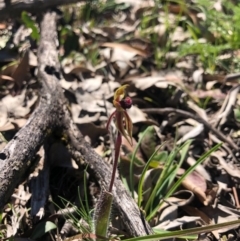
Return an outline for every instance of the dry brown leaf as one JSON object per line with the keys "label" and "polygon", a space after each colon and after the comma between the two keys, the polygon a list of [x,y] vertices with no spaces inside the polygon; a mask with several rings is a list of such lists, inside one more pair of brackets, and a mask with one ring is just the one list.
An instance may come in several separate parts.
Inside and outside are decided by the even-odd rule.
{"label": "dry brown leaf", "polygon": [[184,206],[186,207],[182,207],[185,212],[192,216],[199,216],[204,222],[204,224],[212,224],[212,222],[210,218],[202,211],[200,210],[196,207],[188,206]]}
{"label": "dry brown leaf", "polygon": [[[205,180],[200,174],[195,171],[194,171],[188,175],[187,176],[182,182],[182,185],[188,190],[193,192],[199,199],[204,204],[207,199],[206,193],[205,193],[207,189],[207,185]],[[179,175],[179,172],[178,173]]]}
{"label": "dry brown leaf", "polygon": [[226,96],[226,94],[225,94],[219,89],[208,90],[206,91],[199,89],[200,90],[193,91],[192,94],[196,96],[201,99],[201,98],[205,98],[209,97],[213,98],[217,100],[223,100]]}
{"label": "dry brown leaf", "polygon": [[193,128],[189,131],[183,136],[178,140],[176,144],[179,145],[190,139],[193,139],[200,135],[204,130],[204,126],[203,124],[199,124]]}
{"label": "dry brown leaf", "polygon": [[8,118],[7,107],[5,105],[1,104],[0,105],[0,128],[2,128],[7,122]]}
{"label": "dry brown leaf", "polygon": [[108,134],[108,132],[106,128],[101,127],[94,125],[96,124],[90,123],[86,123],[82,124],[77,124],[78,127],[83,135],[84,136],[89,136],[91,140],[91,143],[96,143],[100,136],[104,136]]}
{"label": "dry brown leaf", "polygon": [[[211,177],[209,173],[204,167],[202,164],[198,164],[195,169],[195,171],[196,171],[204,178],[206,179],[204,180],[211,181]],[[186,161],[190,166],[192,166],[196,164],[196,160],[193,157],[189,156]]]}
{"label": "dry brown leaf", "polygon": [[28,76],[29,68],[29,53],[27,50],[24,54],[23,58],[20,61],[17,67],[14,72],[13,71],[12,78],[14,79],[15,87],[14,85],[14,90],[17,94],[19,92],[23,84],[23,81],[26,80],[27,74]]}
{"label": "dry brown leaf", "polygon": [[[240,216],[240,212],[237,210],[233,210],[230,208],[220,204],[215,208],[213,208],[209,206],[200,208],[200,210],[204,212],[211,220],[211,221],[212,224],[219,223],[217,224],[235,220],[238,220]],[[223,228],[218,230],[214,230],[216,231],[212,233],[214,234],[216,238],[219,238],[219,234],[222,233],[226,232],[233,229],[232,225],[231,227]],[[240,226],[238,225],[234,226],[236,227]]]}
{"label": "dry brown leaf", "polygon": [[28,119],[23,118],[19,118],[19,119],[10,120],[10,119],[2,126],[0,128],[0,132],[3,131],[17,130],[21,128],[26,124],[27,120]]}
{"label": "dry brown leaf", "polygon": [[141,49],[135,48],[129,45],[122,43],[106,42],[108,43],[104,43],[100,45],[102,47],[106,47],[116,49],[120,49],[122,51],[130,52],[136,55],[139,55],[146,58],[147,56],[148,58],[148,54],[147,51],[145,51]]}
{"label": "dry brown leaf", "polygon": [[181,227],[182,227],[183,224],[191,223],[192,222],[196,223],[196,221],[200,221],[200,217],[196,216],[188,217],[190,216],[182,216],[184,217],[174,219],[172,220],[168,220],[164,222],[159,225],[158,225],[154,228],[157,228],[161,230],[170,230],[174,228]]}
{"label": "dry brown leaf", "polygon": [[224,105],[222,105],[220,112],[218,114],[217,118],[216,118],[220,126],[221,126],[227,121],[227,117],[229,116],[232,111],[235,104],[237,100],[238,94],[240,89],[240,85],[236,86],[231,89],[226,97]]}
{"label": "dry brown leaf", "polygon": [[98,75],[100,76],[96,76],[93,78],[84,80],[80,85],[84,91],[86,91],[90,93],[91,92],[93,92],[97,90],[101,87],[103,79],[103,76]]}
{"label": "dry brown leaf", "polygon": [[12,81],[13,83],[14,79],[12,77],[5,75],[0,75],[0,83],[3,83],[5,81]]}
{"label": "dry brown leaf", "polygon": [[164,222],[168,221],[172,221],[177,219],[178,215],[178,206],[176,205],[171,205],[167,207],[162,211],[162,212],[160,216],[159,221],[161,222],[161,226]]}
{"label": "dry brown leaf", "polygon": [[124,81],[127,83],[131,83],[135,85],[135,87],[141,90],[144,90],[153,86],[158,82],[161,81],[165,83],[166,83],[166,81],[165,77],[161,76],[150,76],[148,77],[144,77],[138,78],[140,77],[136,78],[138,77],[132,79],[126,80]]}
{"label": "dry brown leaf", "polygon": [[9,114],[11,114],[10,113],[16,117],[25,117],[30,111],[32,106],[34,105],[38,98],[38,96],[34,96],[25,103],[26,91],[27,90],[23,90],[20,95],[14,96],[8,95],[2,98],[2,99],[0,102],[1,104],[6,106]]}

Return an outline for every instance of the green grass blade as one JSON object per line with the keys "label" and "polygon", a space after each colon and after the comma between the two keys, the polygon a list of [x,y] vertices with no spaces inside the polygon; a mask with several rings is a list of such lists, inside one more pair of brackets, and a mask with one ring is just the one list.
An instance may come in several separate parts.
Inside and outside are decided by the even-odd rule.
{"label": "green grass blade", "polygon": [[141,205],[143,193],[143,183],[145,176],[146,173],[154,157],[159,150],[164,144],[163,144],[157,148],[151,156],[145,166],[140,177],[138,188],[138,206],[140,207]]}
{"label": "green grass blade", "polygon": [[132,194],[133,200],[134,198],[134,193],[133,178],[133,167],[134,161],[137,151],[139,148],[142,141],[144,137],[148,132],[148,131],[152,130],[150,129],[154,127],[150,126],[148,127],[147,127],[140,137],[136,147],[135,148],[131,159],[130,166],[130,189]]}
{"label": "green grass blade", "polygon": [[[177,238],[179,239],[184,239],[193,240],[197,240],[198,236],[195,234],[192,234],[188,235],[183,235],[180,237]],[[157,228],[153,228],[153,230],[155,234],[159,234],[163,235],[167,233],[172,233],[172,231],[164,230],[160,230]]]}
{"label": "green grass blade", "polygon": [[179,149],[180,152],[181,150],[181,154],[180,161],[179,160],[178,165],[176,169],[176,171],[171,177],[170,182],[171,184],[174,180],[177,174],[178,169],[182,166],[182,164],[185,159],[190,146],[192,142],[192,140],[189,140],[185,142]]}
{"label": "green grass blade", "polygon": [[148,211],[152,205],[157,192],[159,188],[161,188],[163,182],[170,168],[171,167],[175,157],[176,153],[172,152],[171,153],[163,170],[159,177],[159,178],[154,188],[151,193],[151,194],[144,208],[145,212],[149,212]]}
{"label": "green grass blade", "polygon": [[[169,156],[168,160],[157,182],[146,204],[145,209],[146,213],[149,209],[151,209],[150,214],[151,212],[151,217],[156,214],[156,209],[153,209],[153,206],[154,200],[159,190],[162,190],[164,186],[168,181],[170,186],[175,177],[177,172],[177,168],[181,165],[185,157],[187,151],[191,143],[191,140],[190,140],[186,142],[179,148],[173,150]],[[174,159],[180,150],[183,150],[184,156],[182,153],[181,158],[181,159],[178,166],[177,166],[174,171],[171,167],[173,166]],[[170,176],[169,174],[169,169],[171,174]],[[153,210],[155,211],[153,213],[152,209]]]}
{"label": "green grass blade", "polygon": [[216,145],[207,152],[201,156],[195,164],[189,168],[187,170],[177,181],[169,191],[166,196],[167,197],[168,197],[173,194],[173,193],[181,184],[184,178],[188,175],[195,170],[196,166],[197,166],[203,162],[206,158],[210,156],[212,152],[216,151],[222,144],[223,143],[220,143]]}
{"label": "green grass blade", "polygon": [[211,225],[200,227],[189,229],[184,230],[172,231],[168,233],[162,234],[157,234],[140,237],[131,238],[129,239],[125,239],[125,241],[153,241],[162,240],[170,238],[178,238],[182,236],[194,234],[206,233],[209,232],[223,228],[228,227],[233,227],[237,225],[240,225],[240,220],[233,220],[235,221],[226,222],[218,224]]}
{"label": "green grass blade", "polygon": [[[201,156],[195,164],[188,169],[186,171],[177,181],[168,192],[165,196],[165,198],[167,198],[172,195],[175,191],[181,184],[184,178],[188,175],[193,171],[195,170],[196,166],[202,163],[210,154],[218,149],[222,144],[223,143],[220,143],[216,145],[207,152]],[[163,204],[164,200],[162,200],[159,204],[154,210],[147,218],[147,220],[150,220],[154,215],[162,204]]]}

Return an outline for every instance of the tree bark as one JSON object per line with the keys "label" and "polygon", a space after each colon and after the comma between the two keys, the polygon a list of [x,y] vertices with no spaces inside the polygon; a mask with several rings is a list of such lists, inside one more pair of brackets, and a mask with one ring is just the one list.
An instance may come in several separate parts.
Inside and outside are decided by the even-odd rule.
{"label": "tree bark", "polygon": [[21,14],[22,11],[26,11],[34,13],[38,13],[43,10],[48,8],[60,6],[60,5],[71,4],[83,1],[85,0],[36,0],[32,1],[26,0],[0,0],[0,19],[4,19],[8,17],[16,17],[16,16]]}
{"label": "tree bark", "polygon": [[[48,28],[53,30],[53,34],[46,31],[41,32],[41,38],[38,50],[38,65],[39,79],[43,86],[42,87],[40,103],[29,119],[26,124],[14,137],[7,145],[0,154],[0,209],[4,206],[22,177],[26,173],[27,169],[31,164],[31,161],[46,137],[52,129],[59,125],[59,121],[60,112],[63,114],[62,104],[63,96],[62,90],[58,83],[60,74],[59,70],[60,68],[56,48],[56,42],[52,41],[52,36],[56,41],[57,39],[56,27],[54,18],[50,18],[49,15],[44,15],[49,18]],[[44,29],[43,26],[40,28]]]}
{"label": "tree bark", "polygon": [[[40,103],[26,124],[14,137],[0,153],[0,208],[2,208],[7,202],[14,190],[26,173],[28,167],[31,166],[31,161],[46,137],[59,128],[68,135],[71,153],[79,165],[82,161],[92,169],[98,179],[100,186],[106,189],[109,185],[111,174],[111,169],[98,154],[96,154],[89,144],[84,139],[84,138],[72,121],[69,114],[65,98],[59,82],[62,77],[60,71],[60,64],[58,60],[57,45],[58,41],[56,27],[56,13],[52,12],[47,12],[43,17],[40,26],[41,39],[38,49],[38,78],[42,86]],[[125,227],[129,234],[133,236],[142,236],[153,232],[150,227],[142,218],[141,214],[135,202],[127,192],[119,179],[116,179],[113,189],[114,202],[119,211],[124,222]]]}

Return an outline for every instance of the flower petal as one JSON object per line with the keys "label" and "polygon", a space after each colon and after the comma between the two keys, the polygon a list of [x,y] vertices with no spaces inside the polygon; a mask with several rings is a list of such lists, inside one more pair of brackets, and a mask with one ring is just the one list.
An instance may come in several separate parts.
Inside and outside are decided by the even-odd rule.
{"label": "flower petal", "polygon": [[109,126],[112,120],[116,113],[116,109],[110,116],[108,119],[106,128],[108,129],[106,130],[109,130]]}
{"label": "flower petal", "polygon": [[121,86],[115,91],[114,96],[114,101],[117,102],[118,102],[124,98],[126,88],[130,85],[127,84],[122,86]]}
{"label": "flower petal", "polygon": [[126,135],[126,133],[123,120],[124,116],[124,112],[122,111],[116,111],[115,118],[115,124],[119,132],[125,137]]}
{"label": "flower petal", "polygon": [[131,119],[126,111],[122,112],[124,113],[125,121],[125,126],[128,137],[128,138],[125,137],[128,141],[130,145],[134,144],[132,142],[132,133],[133,125]]}

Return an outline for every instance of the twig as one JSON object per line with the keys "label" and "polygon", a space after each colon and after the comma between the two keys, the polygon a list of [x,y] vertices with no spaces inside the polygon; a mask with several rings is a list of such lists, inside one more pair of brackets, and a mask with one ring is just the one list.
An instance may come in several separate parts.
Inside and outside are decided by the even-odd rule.
{"label": "twig", "polygon": [[232,139],[228,138],[219,130],[212,126],[205,120],[196,114],[193,114],[189,112],[183,110],[172,108],[168,107],[170,108],[150,108],[142,109],[143,112],[151,114],[155,114],[168,115],[166,114],[174,113],[187,118],[191,118],[199,122],[200,123],[204,124],[205,127],[211,131],[222,141],[228,143],[230,147],[231,147],[235,150],[239,150],[239,147],[234,143]]}
{"label": "twig", "polygon": [[238,210],[240,206],[239,201],[238,195],[237,192],[235,185],[233,188],[232,186],[232,192],[233,190],[234,198],[236,203],[236,207]]}

